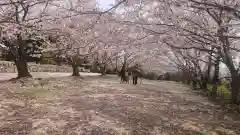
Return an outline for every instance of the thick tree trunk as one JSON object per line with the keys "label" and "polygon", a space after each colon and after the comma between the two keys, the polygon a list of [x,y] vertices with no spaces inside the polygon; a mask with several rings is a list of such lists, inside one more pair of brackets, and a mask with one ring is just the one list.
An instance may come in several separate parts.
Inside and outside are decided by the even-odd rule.
{"label": "thick tree trunk", "polygon": [[225,62],[231,74],[231,102],[234,104],[238,104],[240,100],[239,98],[238,100],[239,89],[240,91],[240,86],[239,81],[240,77],[237,70],[236,70],[232,61],[229,56],[227,57],[226,55],[225,61],[227,62]]}
{"label": "thick tree trunk", "polygon": [[239,104],[240,103],[240,99],[238,99],[238,97],[240,86],[238,78],[240,77],[234,77],[233,79],[232,77],[231,88],[231,102],[234,104]]}
{"label": "thick tree trunk", "polygon": [[18,54],[15,58],[14,62],[17,68],[18,75],[17,78],[29,77],[33,77],[32,76],[29,71],[28,68],[26,57],[26,53],[24,49],[25,47],[25,42],[23,41],[21,36],[19,35],[17,36],[18,40],[18,46],[19,44],[18,48],[19,46],[18,50]]}
{"label": "thick tree trunk", "polygon": [[18,60],[14,62],[16,66],[18,74],[17,78],[29,77],[33,77],[32,76],[29,71],[28,69],[27,62],[23,60],[22,61]]}
{"label": "thick tree trunk", "polygon": [[74,63],[72,63],[72,67],[73,71],[72,76],[80,76],[78,65]]}
{"label": "thick tree trunk", "polygon": [[221,28],[218,30],[218,34],[221,36],[219,38],[220,40],[223,44],[224,45],[223,50],[224,54],[222,58],[223,58],[223,62],[225,63],[229,70],[231,74],[231,80],[232,78],[231,87],[231,102],[234,104],[238,104],[240,99],[238,99],[239,89],[240,89],[239,80],[240,77],[239,76],[238,70],[235,68],[233,60],[229,52],[229,48],[231,45],[231,44],[228,37],[223,35],[225,34],[223,33],[227,33],[228,31],[229,30],[225,28]]}
{"label": "thick tree trunk", "polygon": [[229,68],[231,75],[231,102],[234,104],[238,104],[240,101],[240,99],[238,99],[238,95],[240,90],[240,86],[239,81],[240,77],[237,70],[235,69],[232,63],[226,66],[230,67]]}

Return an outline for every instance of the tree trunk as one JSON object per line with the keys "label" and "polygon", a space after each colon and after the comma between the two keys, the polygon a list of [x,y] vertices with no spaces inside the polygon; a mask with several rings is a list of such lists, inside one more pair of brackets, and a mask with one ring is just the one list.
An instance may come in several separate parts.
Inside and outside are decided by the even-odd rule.
{"label": "tree trunk", "polygon": [[[200,88],[201,89],[205,91],[207,90],[208,79],[208,75],[206,72],[205,74],[201,72],[200,72],[198,76],[197,77],[197,83]],[[200,71],[200,66],[199,69]]]}
{"label": "tree trunk", "polygon": [[229,68],[231,75],[231,102],[234,104],[238,104],[240,100],[239,98],[238,100],[239,89],[240,91],[240,86],[239,81],[240,77],[237,70],[235,69],[232,63],[231,62],[231,66],[230,64],[228,65],[226,64]]}
{"label": "tree trunk", "polygon": [[197,77],[197,82],[200,88],[201,89],[203,90],[207,90],[207,84],[208,82],[206,78],[206,74],[204,74],[200,71],[202,69],[199,67],[199,72],[200,70],[199,74]]}
{"label": "tree trunk", "polygon": [[195,91],[197,88],[197,81],[195,80],[192,81],[192,86]]}
{"label": "tree trunk", "polygon": [[231,87],[231,102],[234,104],[238,104],[239,102],[238,95],[240,87],[239,82],[239,74],[237,69],[235,68],[233,60],[229,52],[229,48],[231,45],[231,44],[228,37],[223,35],[225,34],[223,33],[227,33],[228,31],[229,30],[225,28],[221,28],[218,30],[218,34],[221,36],[219,38],[221,42],[222,42],[224,46],[223,49],[224,55],[222,57],[224,63],[225,63],[229,70],[231,74],[231,80],[232,78]]}
{"label": "tree trunk", "polygon": [[[210,76],[212,64],[212,52],[210,54],[208,57],[207,70],[205,73],[204,78],[204,84],[203,85],[206,90],[208,90],[208,86],[207,88],[209,82],[210,84],[211,82],[211,77]],[[212,51],[213,51],[214,48],[211,48],[211,52]],[[220,57],[219,58],[220,60]]]}
{"label": "tree trunk", "polygon": [[231,102],[234,104],[238,104],[240,99],[238,99],[239,90],[240,88],[239,79],[240,77],[237,70],[236,70],[232,61],[229,56],[226,56],[225,59],[226,66],[227,66],[231,74]]}
{"label": "tree trunk", "polygon": [[21,35],[17,35],[18,43],[19,47],[18,45],[19,49],[18,47],[18,56],[16,56],[14,62],[17,68],[18,75],[17,78],[29,77],[33,77],[32,76],[29,71],[28,68],[26,57],[26,53],[24,49],[25,47],[25,43],[22,39]]}
{"label": "tree trunk", "polygon": [[202,85],[201,85],[203,90],[207,90],[208,88],[207,89],[208,81],[208,77],[205,76],[202,81]]}
{"label": "tree trunk", "polygon": [[101,75],[104,75],[102,76],[106,75],[106,66],[104,65],[101,69]]}
{"label": "tree trunk", "polygon": [[125,74],[126,76],[126,71],[124,67],[123,66],[120,72],[120,76],[123,81],[126,81],[126,78]]}
{"label": "tree trunk", "polygon": [[214,98],[215,97],[217,96],[217,86],[219,82],[219,74],[220,70],[219,66],[220,62],[220,56],[218,56],[214,66],[215,70],[214,71],[214,75],[213,79],[212,83],[213,81],[213,86],[211,94]]}
{"label": "tree trunk", "polygon": [[207,88],[210,78],[210,69],[209,66],[206,72],[201,79],[201,89],[206,90],[208,90],[208,86]]}
{"label": "tree trunk", "polygon": [[23,60],[17,60],[13,62],[15,63],[17,70],[18,74],[17,78],[29,77],[33,77],[32,76],[30,73],[28,69],[27,62]]}
{"label": "tree trunk", "polygon": [[183,74],[185,74],[185,78],[187,86],[188,85],[190,85],[192,80],[192,75],[191,77],[190,73],[186,72]]}
{"label": "tree trunk", "polygon": [[240,87],[238,78],[240,77],[234,77],[232,78],[231,87],[231,102],[234,104],[239,104],[239,102],[240,98],[239,100],[238,97]]}
{"label": "tree trunk", "polygon": [[197,88],[198,81],[197,76],[197,74],[195,72],[192,78],[192,86],[195,91]]}
{"label": "tree trunk", "polygon": [[72,76],[80,76],[78,65],[76,63],[72,63],[72,67],[73,71]]}
{"label": "tree trunk", "polygon": [[138,76],[133,77],[135,78],[134,81],[134,85],[137,85],[138,81]]}
{"label": "tree trunk", "polygon": [[205,90],[206,90],[207,86],[207,85],[204,79],[202,78],[199,80],[197,80],[197,83],[200,88],[200,89]]}
{"label": "tree trunk", "polygon": [[126,66],[127,62],[126,64],[126,58],[124,56],[124,60],[123,65],[120,71],[120,75],[122,80],[125,81],[126,81]]}
{"label": "tree trunk", "polygon": [[116,59],[115,71],[117,74],[118,70],[118,59]]}

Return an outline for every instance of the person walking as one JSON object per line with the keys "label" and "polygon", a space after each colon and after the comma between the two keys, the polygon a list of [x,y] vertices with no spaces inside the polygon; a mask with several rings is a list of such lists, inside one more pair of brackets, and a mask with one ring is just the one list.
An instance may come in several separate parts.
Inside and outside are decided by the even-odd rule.
{"label": "person walking", "polygon": [[137,85],[138,76],[137,75],[134,71],[132,74],[133,82],[134,85]]}
{"label": "person walking", "polygon": [[132,76],[132,74],[129,70],[128,75],[128,85],[130,81],[130,77]]}

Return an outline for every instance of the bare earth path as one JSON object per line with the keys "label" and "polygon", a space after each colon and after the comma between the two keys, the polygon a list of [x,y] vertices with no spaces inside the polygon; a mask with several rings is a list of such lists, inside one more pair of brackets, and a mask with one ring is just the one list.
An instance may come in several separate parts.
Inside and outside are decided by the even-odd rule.
{"label": "bare earth path", "polygon": [[19,88],[21,84],[2,83],[0,87],[0,134],[3,135],[91,135],[226,135],[240,135],[240,131],[239,114],[235,113],[226,113],[219,106],[212,103],[206,99],[191,92],[187,87],[171,82],[164,82],[144,81],[144,85],[135,86],[128,84],[121,84],[115,79],[112,80],[107,77],[87,77],[83,80],[69,77],[64,77],[50,80],[44,87],[34,87],[26,86]]}

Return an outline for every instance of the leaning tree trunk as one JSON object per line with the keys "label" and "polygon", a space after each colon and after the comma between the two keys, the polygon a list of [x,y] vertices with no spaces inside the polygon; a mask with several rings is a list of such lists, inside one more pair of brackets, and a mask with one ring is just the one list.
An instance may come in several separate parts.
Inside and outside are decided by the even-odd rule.
{"label": "leaning tree trunk", "polygon": [[32,76],[30,73],[28,69],[27,62],[23,60],[17,60],[13,62],[15,63],[17,70],[18,74],[17,78],[29,77],[33,77]]}
{"label": "leaning tree trunk", "polygon": [[231,45],[231,44],[228,37],[224,36],[224,33],[228,31],[228,29],[222,28],[221,27],[218,31],[218,33],[220,36],[219,38],[221,42],[222,42],[224,46],[223,49],[224,55],[222,56],[223,58],[224,63],[225,63],[229,70],[231,74],[231,102],[234,104],[238,104],[240,99],[238,99],[238,96],[240,88],[239,80],[240,78],[238,70],[235,68],[234,63],[232,58],[229,54],[229,48]]}
{"label": "leaning tree trunk", "polygon": [[29,71],[28,68],[26,57],[26,53],[24,49],[25,44],[20,35],[18,35],[18,44],[19,44],[18,48],[19,46],[18,51],[18,56],[16,57],[15,58],[14,62],[16,66],[18,74],[17,78],[29,77],[33,77],[32,76]]}
{"label": "leaning tree trunk", "polygon": [[220,56],[218,56],[214,66],[215,70],[214,71],[214,75],[212,83],[213,82],[212,92],[211,90],[211,95],[215,98],[217,95],[217,87],[219,80],[219,76],[220,66],[219,68],[220,60]]}
{"label": "leaning tree trunk", "polygon": [[231,102],[234,104],[238,104],[240,100],[239,98],[238,100],[238,95],[240,90],[240,86],[239,81],[240,77],[238,71],[234,66],[232,59],[231,60],[230,56],[225,56],[225,63],[229,70],[231,75]]}

